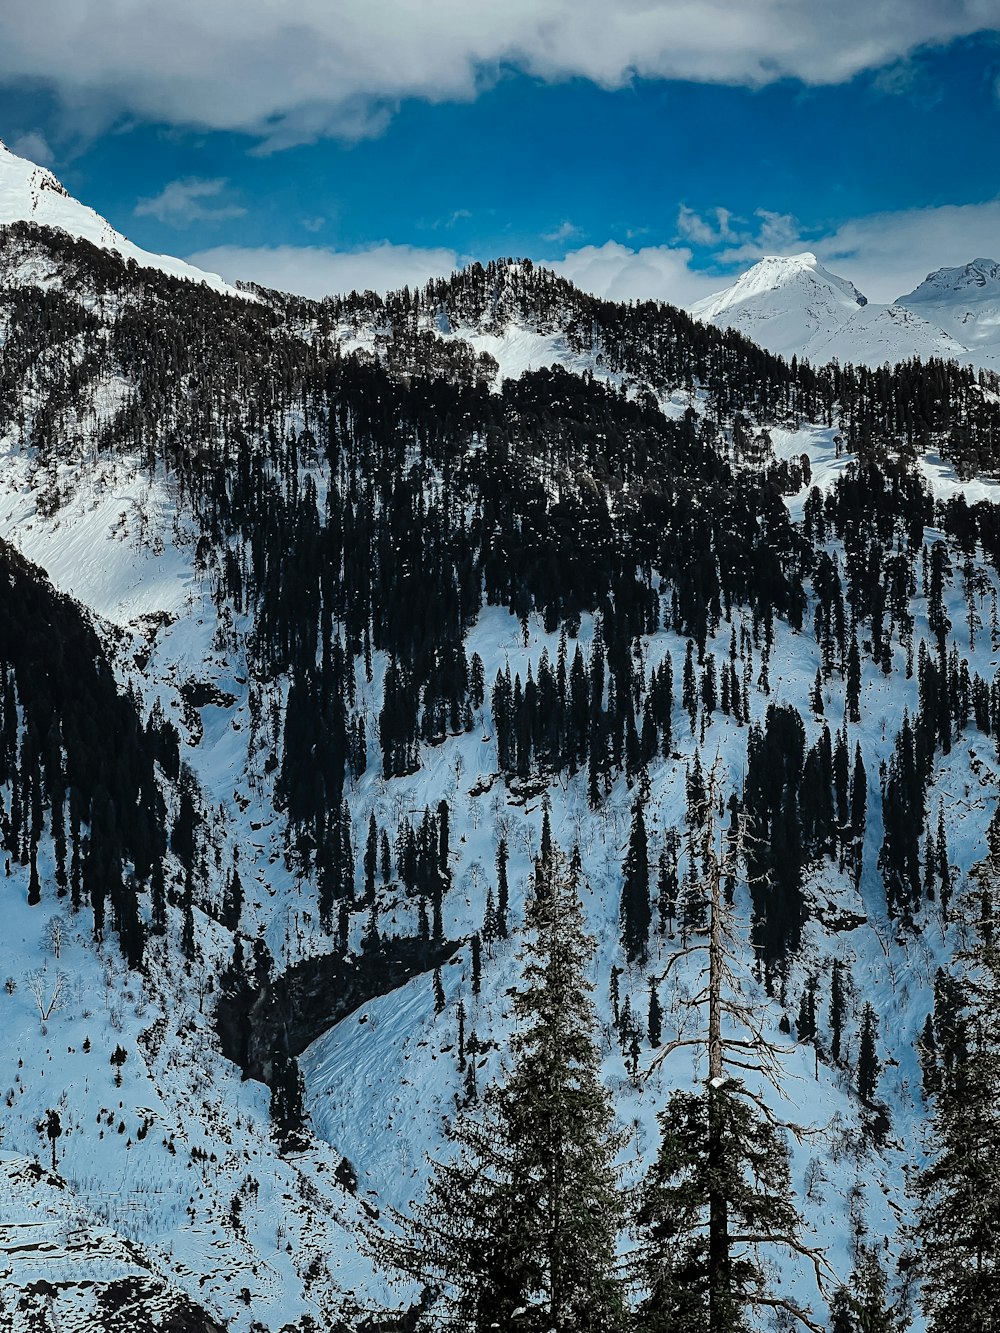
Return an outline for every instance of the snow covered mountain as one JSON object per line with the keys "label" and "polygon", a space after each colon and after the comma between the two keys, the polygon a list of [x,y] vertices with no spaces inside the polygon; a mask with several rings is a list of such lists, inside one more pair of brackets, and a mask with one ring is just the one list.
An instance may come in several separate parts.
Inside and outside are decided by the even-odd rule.
{"label": "snow covered mountain", "polygon": [[[927,1108],[916,1039],[939,1006],[938,974],[975,929],[967,877],[984,858],[1000,780],[997,395],[954,372],[883,379],[800,371],[667,307],[601,303],[532,264],[495,261],[411,292],[310,302],[262,291],[250,302],[160,262],[137,272],[108,225],[12,159],[0,236],[0,897],[0,1328],[14,1333],[347,1331],[416,1327],[419,1287],[391,1287],[370,1256],[371,1228],[422,1195],[431,1158],[451,1154],[453,1120],[505,1068],[544,817],[562,848],[579,848],[591,934],[600,1070],[624,1134],[622,1179],[637,1182],[657,1150],[657,1116],[673,1090],[701,1087],[704,1060],[664,1046],[697,1038],[697,975],[679,956],[701,921],[697,856],[685,850],[699,781],[716,754],[728,809],[752,819],[765,878],[731,886],[748,1011],[777,1051],[783,1095],[747,1074],[767,1107],[809,1131],[787,1145],[795,1200],[829,1267],[828,1288],[849,1277],[865,1237],[895,1282]],[[856,291],[812,262],[785,263],[745,293],[748,310],[792,284],[816,338],[872,316]],[[802,1254],[768,1254],[781,1287],[823,1321],[826,1300]],[[866,1002],[878,1012],[876,1091],[858,1082]],[[626,852],[647,867],[630,945],[624,935]]]}
{"label": "snow covered mountain", "polygon": [[765,257],[740,276],[733,285],[694,304],[690,312],[695,318],[724,327],[735,328],[753,341],[781,355],[797,354],[817,336],[827,336],[848,324],[868,301],[850,282],[830,273],[811,252],[788,257]]}
{"label": "snow covered mountain", "polygon": [[153,268],[174,277],[207,284],[214,290],[235,295],[240,293],[218,275],[202,271],[175,257],[151,254],[134,245],[93,210],[72,197],[50,171],[14,154],[0,140],[0,226],[20,221],[59,229],[134,262],[139,266]]}
{"label": "snow covered mountain", "polygon": [[978,260],[963,270],[941,270],[908,296],[888,305],[871,304],[851,283],[827,270],[811,252],[793,256],[763,258],[728,288],[691,306],[692,316],[720,327],[734,328],[766,349],[788,358],[794,355],[820,365],[831,360],[874,366],[920,357],[941,357],[996,368],[998,300],[997,265]]}
{"label": "snow covered mountain", "polygon": [[949,334],[969,352],[995,368],[1000,362],[1000,262],[979,258],[960,268],[942,268],[931,274],[912,292],[897,299],[896,305],[909,309]]}

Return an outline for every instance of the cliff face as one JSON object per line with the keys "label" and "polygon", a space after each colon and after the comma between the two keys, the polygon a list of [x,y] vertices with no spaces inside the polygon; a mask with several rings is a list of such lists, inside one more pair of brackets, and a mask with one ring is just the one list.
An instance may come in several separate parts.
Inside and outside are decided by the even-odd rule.
{"label": "cliff face", "polygon": [[255,991],[247,989],[221,996],[216,1009],[218,1031],[223,1053],[241,1068],[245,1077],[270,1083],[272,1054],[278,1048],[296,1057],[320,1035],[376,997],[383,996],[449,960],[462,945],[458,940],[436,944],[412,938],[388,939],[352,958],[329,954],[304,960]]}

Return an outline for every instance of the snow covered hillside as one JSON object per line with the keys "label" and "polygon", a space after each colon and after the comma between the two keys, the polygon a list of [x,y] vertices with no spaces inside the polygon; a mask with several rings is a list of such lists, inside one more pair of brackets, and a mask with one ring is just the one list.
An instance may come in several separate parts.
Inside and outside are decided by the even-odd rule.
{"label": "snow covered hillside", "polygon": [[[20,221],[57,228],[72,236],[85,239],[143,267],[151,267],[175,277],[206,284],[215,290],[236,295],[238,291],[215,274],[207,273],[171,256],[155,255],[136,247],[94,211],[71,196],[50,171],[14,154],[0,140],[0,226]],[[35,281],[45,276],[37,272]]]}
{"label": "snow covered hillside", "polygon": [[[909,1274],[912,1169],[923,1164],[936,1062],[952,1058],[948,979],[984,913],[982,864],[1000,783],[1000,569],[997,384],[956,368],[871,376],[800,369],[671,309],[599,303],[532,265],[498,261],[414,292],[313,303],[262,291],[252,302],[21,224],[0,236],[0,597],[0,1025],[0,1325],[17,1329],[358,1330],[419,1327],[420,1286],[377,1269],[380,1231],[424,1193],[431,1161],[453,1153],[455,1123],[510,1066],[526,917],[547,815],[553,839],[581,862],[602,1077],[622,1132],[621,1181],[638,1184],[657,1153],[659,1114],[675,1090],[701,1090],[708,1070],[690,946],[704,939],[704,882],[691,839],[707,771],[722,775],[722,819],[744,820],[751,836],[729,891],[743,1005],[777,1058],[778,1088],[753,1067],[744,1080],[787,1138],[794,1201],[822,1274],[797,1250],[767,1249],[768,1279],[824,1326],[833,1292],[874,1251],[914,1330],[923,1329]],[[786,331],[842,337],[860,319],[873,341],[915,315],[899,306],[874,310],[810,258],[756,274],[738,309],[776,312],[789,282],[802,299]],[[80,206],[40,183],[67,216]],[[753,1329],[777,1327],[762,1306]]]}

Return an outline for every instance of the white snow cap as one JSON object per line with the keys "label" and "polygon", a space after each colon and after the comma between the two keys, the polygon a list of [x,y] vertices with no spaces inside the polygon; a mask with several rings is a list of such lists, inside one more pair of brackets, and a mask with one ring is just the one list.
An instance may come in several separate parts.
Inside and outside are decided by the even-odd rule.
{"label": "white snow cap", "polygon": [[980,258],[961,268],[942,269],[928,277],[916,291],[890,305],[870,304],[850,281],[829,271],[811,251],[791,256],[768,256],[756,263],[728,288],[690,306],[693,317],[718,326],[734,328],[762,346],[789,359],[793,354],[819,364],[835,359],[875,366],[920,357],[958,359],[993,368],[1000,366],[1000,264]]}
{"label": "white snow cap", "polygon": [[84,239],[103,249],[115,252],[125,259],[132,259],[142,267],[153,268],[175,277],[204,283],[215,290],[232,295],[248,296],[225,282],[219,275],[202,271],[174,257],[149,253],[134,245],[92,209],[72,197],[50,171],[14,154],[0,140],[0,226],[22,221],[59,229],[77,238]]}
{"label": "white snow cap", "polygon": [[794,288],[804,298],[827,305],[844,307],[850,313],[867,304],[867,300],[850,281],[832,273],[824,267],[813,252],[804,252],[793,256],[766,256],[741,275],[733,285],[695,303],[690,309],[694,317],[713,322],[725,313],[749,302],[760,304],[773,294],[776,298],[775,309],[787,309],[787,291]]}

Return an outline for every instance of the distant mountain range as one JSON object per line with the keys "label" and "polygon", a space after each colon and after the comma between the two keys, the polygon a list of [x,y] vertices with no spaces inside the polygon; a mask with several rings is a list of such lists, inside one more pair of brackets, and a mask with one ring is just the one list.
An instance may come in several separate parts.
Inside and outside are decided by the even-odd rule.
{"label": "distant mountain range", "polygon": [[938,269],[909,293],[886,305],[870,303],[850,281],[828,271],[811,252],[793,256],[764,258],[740,276],[733,285],[692,305],[689,312],[696,318],[720,327],[732,327],[770,351],[788,357],[795,355],[821,365],[832,360],[870,365],[935,356],[1000,370],[1000,262],[978,257],[963,267]]}
{"label": "distant mountain range", "polygon": [[[941,357],[1000,371],[1000,262],[978,257],[963,267],[938,269],[913,291],[886,305],[871,303],[850,281],[829,271],[812,252],[792,256],[763,258],[728,287],[689,306],[692,317],[722,328],[731,327],[770,351],[788,358],[794,355],[820,365],[833,360],[873,366],[918,358]],[[203,282],[218,291],[236,295],[237,289],[220,278],[173,257],[149,253],[134,245],[97,213],[71,196],[50,171],[10,152],[0,140],[0,225],[22,221],[56,228],[170,276]],[[546,363],[545,349],[535,348],[524,365]]]}
{"label": "distant mountain range", "polygon": [[[707,1327],[708,1180],[735,1196],[718,1247],[761,1276],[765,1312],[787,1298],[809,1328],[827,1327],[826,1300],[864,1259],[880,1306],[911,1299],[917,1173],[956,1114],[944,1096],[991,1088],[1000,1042],[977,1013],[961,972],[978,924],[996,923],[1000,873],[1000,380],[948,362],[877,370],[793,365],[744,337],[819,359],[992,355],[997,265],[940,272],[895,306],[875,306],[810,256],[765,261],[693,317],[670,304],[606,302],[529,260],[476,263],[416,290],[308,298],[234,287],[181,261],[139,250],[41,168],[0,151],[0,1333],[383,1333],[456,1326],[424,1270],[381,1271],[440,1163],[456,1162],[458,1232],[518,1285],[503,1330],[651,1328],[649,1321],[554,1316],[538,1301],[555,1224],[613,1273],[619,1200],[593,1143],[620,1145],[622,1254],[644,1303],[661,1270],[636,1264],[640,1220],[624,1229],[656,1161],[696,1164],[682,1183],[684,1244],[663,1260],[670,1291],[693,1290],[689,1327]],[[489,1120],[533,1029],[554,975],[568,1000],[551,1003],[537,1109]],[[462,1168],[467,1125],[479,1124],[498,1174]],[[722,1114],[725,1172],[711,1168],[707,1107],[746,1104]],[[483,1197],[518,1225],[511,1249],[470,1206]],[[998,1117],[978,1115],[975,1141],[1000,1160]],[[573,1179],[592,1192],[556,1209],[549,1183]],[[579,1092],[553,1094],[551,1070],[580,1070]],[[618,1127],[612,1137],[588,1115],[608,1097]],[[585,1134],[569,1133],[556,1106],[579,1106]],[[559,965],[538,963],[542,934],[559,943]],[[717,979],[720,1027],[699,1015]],[[522,1124],[529,1152],[491,1127]],[[801,1212],[807,1246],[783,1239]],[[719,1046],[733,1075],[710,1074]]]}

